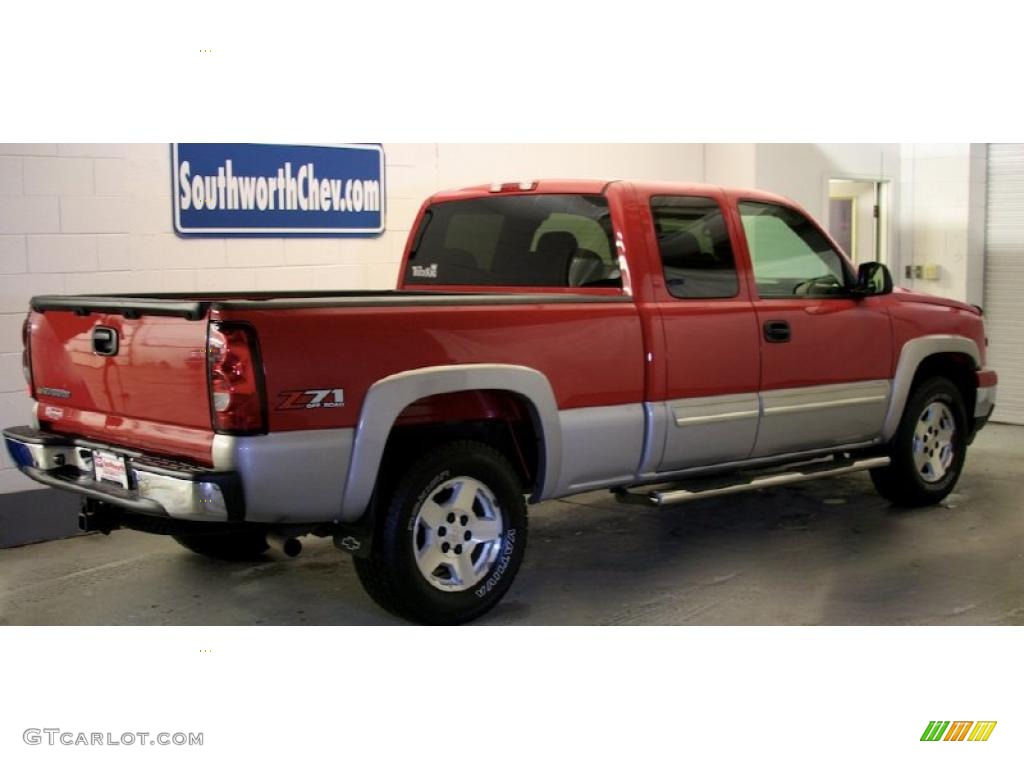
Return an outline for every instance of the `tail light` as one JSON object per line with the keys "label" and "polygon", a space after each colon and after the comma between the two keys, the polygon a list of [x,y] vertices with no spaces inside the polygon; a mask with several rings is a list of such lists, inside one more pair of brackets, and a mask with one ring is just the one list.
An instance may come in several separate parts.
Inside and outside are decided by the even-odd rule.
{"label": "tail light", "polygon": [[207,347],[209,388],[213,426],[216,431],[235,434],[265,432],[265,416],[262,369],[254,332],[248,326],[210,323]]}
{"label": "tail light", "polygon": [[23,372],[26,382],[29,396],[34,397],[34,389],[31,365],[31,353],[30,349],[31,329],[30,317],[26,317],[22,329],[22,342],[23,346],[22,357],[22,364]]}

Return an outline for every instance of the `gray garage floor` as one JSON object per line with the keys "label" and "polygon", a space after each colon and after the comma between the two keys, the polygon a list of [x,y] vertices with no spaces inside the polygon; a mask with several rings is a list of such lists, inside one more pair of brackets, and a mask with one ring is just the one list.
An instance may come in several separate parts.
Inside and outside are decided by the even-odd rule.
{"label": "gray garage floor", "polygon": [[[594,493],[532,509],[529,549],[520,576],[501,605],[482,623],[511,624],[1024,624],[1024,428],[991,424],[972,448],[958,490],[942,506],[914,511],[896,511],[875,495],[866,474],[659,510],[617,505],[607,493]],[[292,561],[274,553],[255,565],[211,562],[182,549],[168,538],[121,531],[108,537],[97,535],[0,550],[0,624],[395,624],[363,594],[349,559],[323,540],[309,540],[304,554]]]}

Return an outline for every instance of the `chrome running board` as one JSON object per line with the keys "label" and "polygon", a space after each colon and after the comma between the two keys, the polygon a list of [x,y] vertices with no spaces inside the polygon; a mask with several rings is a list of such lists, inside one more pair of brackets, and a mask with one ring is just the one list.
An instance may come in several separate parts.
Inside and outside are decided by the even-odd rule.
{"label": "chrome running board", "polygon": [[852,459],[848,457],[834,457],[753,472],[746,472],[730,475],[724,484],[722,477],[698,478],[670,487],[661,485],[646,491],[622,488],[612,489],[619,501],[656,506],[664,506],[761,489],[781,486],[888,466],[890,462],[888,455],[870,458]]}

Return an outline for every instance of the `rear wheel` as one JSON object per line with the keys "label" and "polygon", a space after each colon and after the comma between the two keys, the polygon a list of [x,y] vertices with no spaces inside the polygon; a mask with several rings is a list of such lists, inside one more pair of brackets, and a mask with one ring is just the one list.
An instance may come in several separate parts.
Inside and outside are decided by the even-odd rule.
{"label": "rear wheel", "polygon": [[356,572],[369,595],[386,610],[409,620],[432,624],[453,624],[467,622],[489,611],[507,591],[520,565],[526,542],[526,506],[517,474],[502,453],[483,443],[463,441],[450,443],[416,460],[394,484],[383,489],[376,536],[370,558],[355,560]]}
{"label": "rear wheel", "polygon": [[259,531],[243,531],[243,532],[209,534],[192,534],[173,536],[177,542],[191,551],[204,556],[216,559],[235,561],[255,560],[269,548],[265,535]]}
{"label": "rear wheel", "polygon": [[871,475],[877,490],[887,499],[900,506],[915,507],[937,504],[952,491],[960,475],[966,457],[966,437],[968,433],[965,408],[959,389],[945,377],[935,377],[924,382],[914,391],[908,401],[896,435],[891,444],[891,464],[887,467],[872,470]]}

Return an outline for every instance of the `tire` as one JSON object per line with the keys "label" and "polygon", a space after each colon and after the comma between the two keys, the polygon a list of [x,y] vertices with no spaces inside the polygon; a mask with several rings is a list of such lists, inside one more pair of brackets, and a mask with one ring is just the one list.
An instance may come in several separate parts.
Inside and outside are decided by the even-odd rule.
{"label": "tire", "polygon": [[871,470],[871,477],[878,492],[894,504],[905,507],[919,507],[937,504],[953,490],[964,465],[968,432],[966,412],[961,393],[954,383],[943,377],[935,377],[924,381],[913,391],[907,403],[896,434],[890,445],[891,465]]}
{"label": "tire", "polygon": [[195,553],[214,559],[233,561],[257,560],[269,547],[264,533],[260,531],[251,531],[226,534],[191,534],[174,536],[175,540],[184,547]]}
{"label": "tire", "polygon": [[449,442],[417,459],[392,483],[385,483],[381,490],[373,545],[369,557],[355,559],[356,573],[367,592],[382,608],[399,617],[424,624],[458,624],[470,621],[491,610],[508,590],[520,566],[525,549],[527,533],[526,505],[519,477],[504,455],[486,444],[468,441]]}

